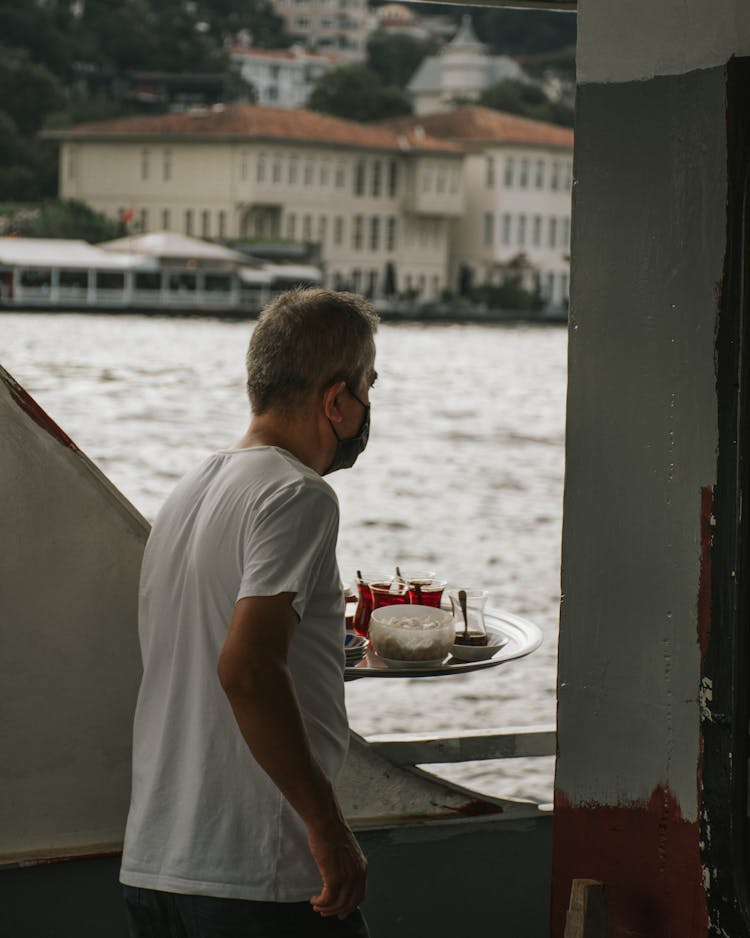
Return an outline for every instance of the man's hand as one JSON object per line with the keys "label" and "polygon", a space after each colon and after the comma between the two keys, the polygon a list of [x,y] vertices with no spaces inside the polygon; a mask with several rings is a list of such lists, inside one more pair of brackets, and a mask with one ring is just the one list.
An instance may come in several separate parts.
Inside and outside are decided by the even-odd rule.
{"label": "man's hand", "polygon": [[340,919],[344,919],[355,910],[364,897],[367,862],[350,828],[342,821],[331,829],[321,830],[308,830],[308,841],[312,855],[322,877],[323,889],[321,893],[310,900],[314,910],[324,916],[336,916]]}

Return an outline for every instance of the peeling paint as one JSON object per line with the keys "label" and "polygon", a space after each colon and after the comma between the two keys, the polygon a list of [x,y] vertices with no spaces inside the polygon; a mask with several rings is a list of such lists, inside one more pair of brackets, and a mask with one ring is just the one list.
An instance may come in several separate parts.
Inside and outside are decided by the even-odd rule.
{"label": "peeling paint", "polygon": [[657,786],[647,801],[615,805],[593,804],[574,804],[564,792],[556,790],[554,821],[554,864],[556,873],[552,899],[552,937],[563,938],[565,915],[573,879],[588,878],[603,882],[606,886],[608,931],[609,938],[706,938],[708,923],[705,892],[706,871],[700,865],[699,824],[684,819],[677,799],[666,786]]}

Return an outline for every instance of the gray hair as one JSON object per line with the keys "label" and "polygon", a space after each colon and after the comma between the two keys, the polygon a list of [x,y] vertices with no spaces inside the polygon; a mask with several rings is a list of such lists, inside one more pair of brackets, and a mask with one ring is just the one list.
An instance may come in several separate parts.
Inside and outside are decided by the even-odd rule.
{"label": "gray hair", "polygon": [[302,404],[312,392],[320,391],[341,379],[356,392],[373,366],[375,354],[374,334],[377,328],[378,318],[370,303],[358,294],[314,289],[293,289],[281,294],[266,306],[252,334],[246,358],[248,395],[254,414],[261,414],[273,407],[290,410]]}

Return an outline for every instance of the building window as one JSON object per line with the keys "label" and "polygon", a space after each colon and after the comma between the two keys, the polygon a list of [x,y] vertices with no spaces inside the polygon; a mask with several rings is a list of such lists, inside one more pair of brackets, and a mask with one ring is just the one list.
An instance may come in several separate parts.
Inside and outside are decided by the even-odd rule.
{"label": "building window", "polygon": [[218,214],[218,237],[222,238],[226,237],[226,215],[225,211],[221,210]]}
{"label": "building window", "polygon": [[564,305],[569,301],[569,297],[568,274],[562,273],[560,276],[560,281],[561,301]]}
{"label": "building window", "polygon": [[294,241],[296,238],[296,215],[292,214],[288,214],[286,221],[286,236],[288,240]]}
{"label": "building window", "polygon": [[388,193],[391,198],[396,197],[398,188],[398,164],[395,159],[391,159],[389,163],[388,174]]}
{"label": "building window", "polygon": [[553,191],[557,191],[560,187],[560,163],[556,161],[552,163],[551,177],[550,182],[550,187]]}
{"label": "building window", "polygon": [[141,180],[148,180],[150,172],[150,150],[146,148],[141,149]]}
{"label": "building window", "polygon": [[256,181],[260,183],[264,182],[266,177],[266,154],[262,152],[259,154],[256,166]]}
{"label": "building window", "polygon": [[549,218],[548,237],[548,247],[555,247],[557,242],[557,220],[554,216]]}
{"label": "building window", "polygon": [[193,233],[193,211],[189,209],[185,211],[185,234],[191,236]]}
{"label": "building window", "polygon": [[511,244],[512,230],[512,217],[510,213],[504,213],[502,217],[502,244],[507,245]]}
{"label": "building window", "polygon": [[140,232],[145,232],[148,228],[148,212],[145,208],[140,211],[138,224],[138,228]]}
{"label": "building window", "polygon": [[302,231],[302,237],[303,241],[309,242],[312,238],[312,216],[308,214],[303,216]]}
{"label": "building window", "polygon": [[533,216],[532,239],[532,244],[535,246],[540,246],[542,237],[542,217],[538,215]]}
{"label": "building window", "polygon": [[344,220],[342,216],[337,216],[334,220],[333,240],[335,245],[339,246],[343,243],[344,233]]}
{"label": "building window", "polygon": [[172,177],[172,152],[169,148],[163,151],[163,177],[164,181],[170,181]]}
{"label": "building window", "polygon": [[377,216],[372,216],[370,220],[370,250],[375,251],[379,250],[380,238],[380,218]]}
{"label": "building window", "polygon": [[540,159],[536,163],[535,186],[538,189],[543,189],[545,182],[545,173],[546,165],[545,161]]}
{"label": "building window", "polygon": [[422,179],[422,192],[427,193],[432,191],[432,182],[433,174],[432,167],[427,166],[423,168]]}
{"label": "building window", "polygon": [[352,272],[352,287],[355,292],[359,292],[361,285],[361,271],[358,269],[354,269]]}
{"label": "building window", "polygon": [[246,150],[242,150],[240,158],[240,181],[247,181],[248,175],[248,154]]}
{"label": "building window", "polygon": [[357,160],[355,165],[354,180],[354,194],[358,196],[363,196],[365,192],[365,160]]}
{"label": "building window", "polygon": [[361,214],[354,217],[354,224],[352,236],[352,245],[355,250],[361,250],[363,246],[363,240],[364,218]]}
{"label": "building window", "polygon": [[67,174],[69,179],[74,179],[77,175],[77,150],[75,146],[70,146],[68,152]]}
{"label": "building window", "polygon": [[201,217],[201,231],[203,237],[210,237],[210,212],[207,210],[203,210]]}
{"label": "building window", "polygon": [[546,276],[546,288],[545,295],[547,302],[551,304],[554,299],[554,290],[555,276],[553,272],[549,272]]}
{"label": "building window", "polygon": [[485,163],[485,184],[487,188],[493,188],[495,184],[495,161],[493,157],[487,157]]}
{"label": "building window", "polygon": [[324,244],[326,239],[327,231],[327,224],[328,220],[326,216],[320,215],[318,221],[318,240],[320,244]]}
{"label": "building window", "polygon": [[291,185],[296,185],[298,178],[298,159],[296,155],[292,155],[289,157],[288,170],[288,183]]}
{"label": "building window", "polygon": [[459,191],[459,171],[455,168],[451,170],[450,177],[450,191],[453,195]]}
{"label": "building window", "polygon": [[483,242],[484,246],[489,247],[493,245],[493,239],[494,217],[492,213],[484,213],[483,218]]}
{"label": "building window", "polygon": [[526,231],[527,219],[525,215],[519,215],[518,220],[518,246],[524,246],[526,242]]}
{"label": "building window", "polygon": [[568,247],[570,242],[570,220],[569,216],[566,216],[561,219],[561,234],[560,239],[562,247]]}
{"label": "building window", "polygon": [[308,157],[305,161],[304,166],[304,172],[303,181],[305,186],[312,186],[314,179],[314,163],[313,159]]}
{"label": "building window", "polygon": [[529,159],[522,159],[520,166],[520,181],[519,179],[520,188],[524,189],[528,188],[529,182]]}
{"label": "building window", "polygon": [[325,187],[329,186],[330,170],[329,160],[322,160],[320,164],[319,173],[319,180],[320,186]]}
{"label": "building window", "polygon": [[343,161],[339,160],[336,165],[335,172],[334,183],[336,188],[343,188],[345,184],[345,166]]}
{"label": "building window", "polygon": [[392,251],[396,249],[397,237],[397,219],[395,216],[391,216],[387,219],[386,238],[386,249]]}
{"label": "building window", "polygon": [[438,168],[437,175],[436,190],[438,194],[443,194],[446,189],[446,176],[444,168]]}
{"label": "building window", "polygon": [[375,295],[377,288],[378,271],[374,270],[368,271],[366,293],[367,297],[371,298]]}
{"label": "building window", "polygon": [[275,184],[280,183],[282,178],[282,165],[281,156],[275,155],[273,159],[272,168],[272,182]]}
{"label": "building window", "polygon": [[169,230],[171,222],[170,213],[170,209],[163,209],[161,219],[161,224],[162,230]]}
{"label": "building window", "polygon": [[380,196],[381,192],[382,164],[380,160],[374,160],[371,167],[371,193],[374,198]]}
{"label": "building window", "polygon": [[514,184],[515,170],[515,161],[513,157],[508,157],[505,162],[504,179],[504,185],[510,189]]}

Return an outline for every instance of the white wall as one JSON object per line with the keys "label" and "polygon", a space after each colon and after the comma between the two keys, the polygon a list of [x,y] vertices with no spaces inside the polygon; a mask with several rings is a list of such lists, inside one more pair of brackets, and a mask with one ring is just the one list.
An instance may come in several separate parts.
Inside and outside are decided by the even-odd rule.
{"label": "white wall", "polygon": [[750,3],[746,0],[693,0],[688,4],[683,0],[621,0],[604,3],[600,0],[578,0],[577,78],[579,83],[643,80],[660,75],[675,75],[723,64],[733,55],[750,55]]}

